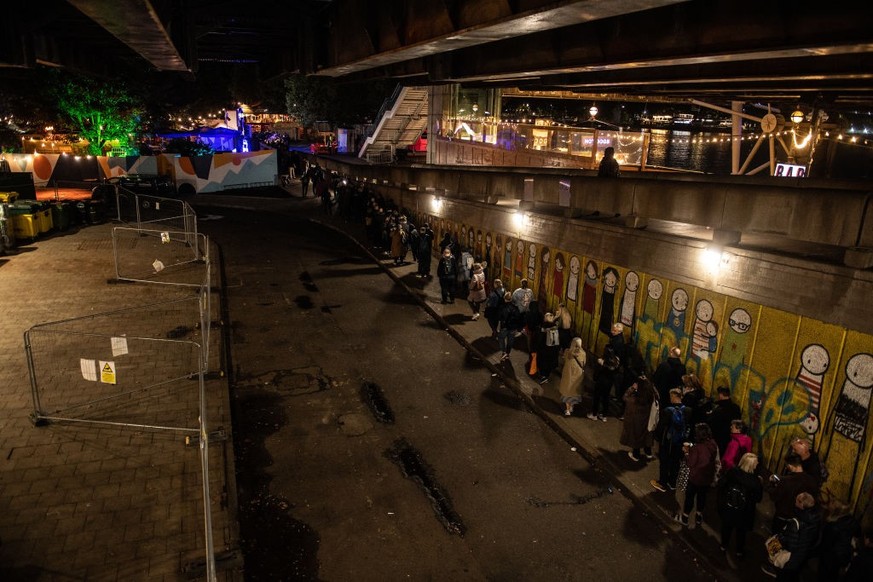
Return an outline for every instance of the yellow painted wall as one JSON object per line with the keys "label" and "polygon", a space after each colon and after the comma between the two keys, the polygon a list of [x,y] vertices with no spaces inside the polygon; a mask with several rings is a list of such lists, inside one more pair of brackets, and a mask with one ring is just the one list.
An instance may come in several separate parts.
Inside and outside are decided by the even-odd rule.
{"label": "yellow painted wall", "polygon": [[[535,297],[550,311],[563,301],[572,313],[574,329],[590,352],[601,353],[608,337],[600,330],[615,322],[624,322],[626,339],[639,350],[649,367],[654,370],[672,346],[680,345],[686,367],[701,378],[708,393],[723,385],[731,388],[733,400],[740,405],[763,464],[772,471],[781,470],[788,443],[793,436],[808,436],[829,470],[828,493],[851,503],[857,514],[873,520],[873,416],[870,409],[873,386],[873,336],[652,275],[551,246],[534,243],[535,258],[531,261],[531,242],[504,233],[490,232],[493,243],[488,276],[503,279],[506,289],[516,289],[522,277],[530,277]],[[435,225],[441,220],[424,214],[421,218]],[[556,273],[557,256],[563,259],[563,268]]]}

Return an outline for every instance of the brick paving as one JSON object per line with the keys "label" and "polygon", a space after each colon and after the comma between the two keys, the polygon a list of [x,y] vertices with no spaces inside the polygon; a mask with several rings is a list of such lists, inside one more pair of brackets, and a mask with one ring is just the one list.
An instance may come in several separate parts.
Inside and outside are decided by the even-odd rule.
{"label": "brick paving", "polygon": [[[204,578],[202,567],[206,546],[199,446],[186,444],[184,432],[57,420],[37,427],[30,420],[33,404],[23,337],[26,330],[38,324],[80,318],[36,328],[32,334],[35,376],[38,380],[41,411],[69,418],[197,429],[198,382],[187,377],[196,367],[200,333],[195,288],[115,281],[110,223],[61,233],[21,247],[14,254],[0,257],[0,352],[5,356],[0,375],[0,580],[146,580],[171,581]],[[237,537],[232,441],[210,442],[209,455],[213,542],[216,552],[235,549]],[[221,426],[231,435],[227,380],[217,375],[206,383],[208,424],[213,430]],[[117,385],[83,380],[79,358],[115,360]],[[220,370],[220,328],[211,333],[209,372]],[[129,354],[113,356],[108,338],[127,335]],[[218,573],[221,580],[241,579],[239,558]],[[199,276],[203,265],[195,265],[176,280]],[[213,294],[211,321],[219,321],[219,298]],[[150,257],[151,248],[127,256],[134,261]],[[217,270],[213,270],[212,288],[217,289]]]}

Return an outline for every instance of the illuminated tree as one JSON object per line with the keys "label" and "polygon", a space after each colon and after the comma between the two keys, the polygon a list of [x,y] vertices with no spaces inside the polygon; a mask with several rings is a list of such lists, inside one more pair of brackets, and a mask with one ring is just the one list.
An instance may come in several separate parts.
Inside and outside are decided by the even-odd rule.
{"label": "illuminated tree", "polygon": [[59,82],[56,86],[56,96],[59,111],[71,121],[80,136],[89,142],[88,153],[95,155],[102,155],[104,146],[111,141],[116,141],[123,146],[129,146],[132,138],[139,126],[142,109],[137,99],[131,95],[121,83],[93,80],[85,78],[78,78]]}

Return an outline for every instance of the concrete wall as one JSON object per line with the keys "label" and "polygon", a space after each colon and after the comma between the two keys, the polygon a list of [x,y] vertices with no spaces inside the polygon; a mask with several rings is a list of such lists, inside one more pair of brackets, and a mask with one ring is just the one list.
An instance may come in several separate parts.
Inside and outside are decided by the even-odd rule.
{"label": "concrete wall", "polygon": [[[634,344],[652,369],[665,357],[670,346],[681,346],[687,369],[701,377],[710,394],[718,385],[728,385],[741,408],[766,467],[779,471],[789,440],[796,435],[810,436],[831,472],[828,488],[836,495],[855,504],[859,514],[873,510],[870,500],[873,489],[873,442],[869,402],[873,384],[873,313],[863,298],[873,296],[873,279],[854,279],[846,268],[816,269],[800,261],[771,260],[757,253],[734,254],[718,272],[707,272],[699,261],[704,245],[613,227],[533,215],[519,225],[511,212],[483,204],[445,199],[437,212],[429,196],[395,190],[388,195],[414,212],[416,223],[431,222],[439,240],[447,230],[454,233],[488,263],[489,278],[501,277],[510,289],[517,287],[522,276],[528,278],[540,303],[550,310],[563,301],[574,314],[574,329],[591,352],[601,353],[608,337],[603,331],[614,322],[625,323],[627,340]],[[842,312],[847,300],[854,305],[834,322],[835,312]]]}

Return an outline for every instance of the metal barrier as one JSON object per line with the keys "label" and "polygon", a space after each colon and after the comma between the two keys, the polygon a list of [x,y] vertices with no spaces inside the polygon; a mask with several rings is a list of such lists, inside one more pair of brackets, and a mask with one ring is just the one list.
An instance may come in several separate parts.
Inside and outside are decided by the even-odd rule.
{"label": "metal barrier", "polygon": [[177,199],[136,193],[122,187],[116,187],[115,195],[117,211],[116,218],[121,222],[134,225],[138,228],[147,228],[165,230],[172,230],[197,234],[196,214],[192,207],[185,201]]}
{"label": "metal barrier", "polygon": [[204,270],[209,263],[209,248],[207,236],[200,234],[170,230],[152,230],[128,227],[114,227],[112,231],[113,255],[115,264],[116,278],[120,280],[192,287],[204,286]]}
{"label": "metal barrier", "polygon": [[[208,237],[197,232],[196,215],[185,201],[138,194],[116,187],[117,219],[135,224],[131,227],[113,227],[112,236],[116,277],[120,280],[194,288],[197,292],[182,299],[37,325],[26,331],[24,337],[33,401],[32,419],[35,423],[56,422],[86,423],[181,433],[199,446],[202,486],[207,582],[217,582],[213,542],[209,458],[210,437],[205,377],[210,361],[212,308],[212,274]],[[196,381],[198,390],[190,389]]]}

